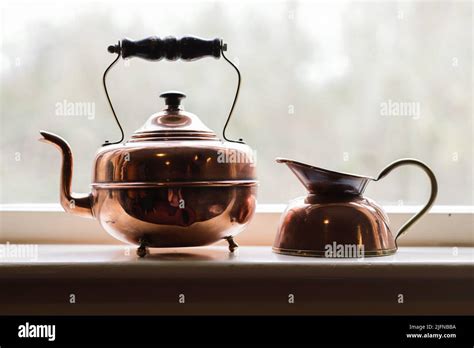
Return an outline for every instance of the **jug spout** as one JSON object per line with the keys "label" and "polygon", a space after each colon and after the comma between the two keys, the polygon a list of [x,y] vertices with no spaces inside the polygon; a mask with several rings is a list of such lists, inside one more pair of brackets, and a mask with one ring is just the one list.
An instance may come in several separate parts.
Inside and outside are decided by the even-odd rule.
{"label": "jug spout", "polygon": [[71,192],[71,188],[73,165],[73,158],[71,149],[68,143],[61,137],[52,133],[44,131],[40,131],[40,133],[43,137],[40,141],[53,144],[62,152],[62,164],[60,180],[60,202],[64,210],[69,213],[80,216],[89,218],[93,218],[92,207],[92,194],[77,194]]}
{"label": "jug spout", "polygon": [[304,186],[310,194],[321,196],[347,196],[362,195],[368,183],[375,178],[338,172],[312,166],[307,164],[284,158],[277,158],[276,162],[286,164]]}

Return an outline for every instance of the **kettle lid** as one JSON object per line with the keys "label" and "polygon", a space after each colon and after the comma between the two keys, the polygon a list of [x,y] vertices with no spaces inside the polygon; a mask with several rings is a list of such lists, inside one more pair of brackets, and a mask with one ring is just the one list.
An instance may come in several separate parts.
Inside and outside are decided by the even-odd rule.
{"label": "kettle lid", "polygon": [[210,129],[195,115],[189,112],[184,111],[182,104],[182,99],[186,98],[186,95],[178,91],[166,91],[159,96],[164,99],[166,107],[161,111],[150,116],[146,123],[131,136],[129,142],[148,141],[177,140],[218,140],[216,134]]}

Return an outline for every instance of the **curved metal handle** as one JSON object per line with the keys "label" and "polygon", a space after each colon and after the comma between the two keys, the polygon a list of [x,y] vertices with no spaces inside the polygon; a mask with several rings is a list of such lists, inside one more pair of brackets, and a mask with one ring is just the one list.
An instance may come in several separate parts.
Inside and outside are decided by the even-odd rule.
{"label": "curved metal handle", "polygon": [[[120,51],[120,49],[116,57],[112,62],[106,69],[104,72],[102,79],[103,86],[106,96],[108,102],[116,122],[119,128],[121,133],[121,137],[120,140],[113,142],[106,140],[102,146],[110,145],[119,144],[124,140],[124,132],[119,120],[117,116],[109,95],[107,88],[107,84],[106,81],[107,75],[110,70],[117,62],[121,56]],[[120,47],[120,40],[116,46]]]}
{"label": "curved metal handle", "polygon": [[107,88],[106,78],[109,71],[116,63],[120,57],[124,58],[131,57],[138,57],[149,60],[160,60],[163,58],[170,60],[175,60],[180,59],[190,61],[198,59],[207,56],[212,56],[219,59],[221,56],[233,67],[237,74],[238,78],[236,90],[232,105],[223,129],[223,136],[226,141],[238,143],[244,143],[243,139],[233,140],[226,137],[226,130],[234,110],[239,95],[241,80],[240,70],[223,54],[227,49],[227,45],[219,38],[208,40],[190,36],[179,39],[172,37],[167,37],[163,39],[156,37],[150,37],[144,40],[134,41],[124,39],[116,44],[108,47],[108,52],[118,54],[113,62],[108,66],[103,75],[103,87],[110,107],[121,133],[121,139],[114,142],[106,141],[102,146],[117,144],[121,143],[124,139],[124,132],[113,106]]}
{"label": "curved metal handle", "polygon": [[222,132],[224,140],[231,142],[244,144],[243,138],[239,138],[238,140],[233,140],[226,137],[226,130],[229,123],[235,107],[237,100],[238,100],[241,83],[241,75],[239,70],[237,66],[233,63],[225,56],[224,52],[227,48],[226,44],[225,43],[221,49],[221,54],[222,56],[233,68],[236,71],[238,79],[237,82],[237,86],[233,102],[226,121]]}
{"label": "curved metal handle", "polygon": [[437,196],[438,186],[436,178],[432,170],[424,163],[415,159],[401,159],[392,163],[383,169],[375,180],[376,181],[381,179],[390,173],[394,169],[404,165],[414,165],[420,167],[428,176],[430,180],[431,186],[431,192],[430,197],[428,201],[424,207],[416,214],[410,219],[399,229],[395,238],[395,243],[399,237],[405,233],[407,229],[411,226],[425,214],[430,208],[433,204]]}

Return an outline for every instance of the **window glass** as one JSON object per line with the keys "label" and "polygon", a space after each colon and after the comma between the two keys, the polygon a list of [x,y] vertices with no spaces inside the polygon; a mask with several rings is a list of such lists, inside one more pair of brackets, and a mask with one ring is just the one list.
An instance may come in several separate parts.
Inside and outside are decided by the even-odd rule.
{"label": "window glass", "polygon": [[[192,35],[208,38],[223,37],[228,44],[228,57],[239,65],[243,79],[240,97],[228,133],[229,137],[242,138],[256,150],[259,178],[259,203],[283,203],[304,193],[303,187],[288,169],[273,159],[280,155],[329,169],[373,176],[393,160],[404,157],[417,158],[429,164],[437,175],[440,187],[437,205],[473,205],[472,44],[472,2],[417,2],[201,1],[3,1],[1,6],[1,182],[0,203],[49,203],[58,201],[60,155],[52,146],[38,143],[39,130],[44,129],[62,135],[71,145],[75,159],[73,186],[75,192],[88,192],[95,150],[106,140],[117,140],[119,132],[108,106],[101,84],[102,73],[114,57],[105,49],[124,37],[139,39],[149,36]],[[220,133],[231,105],[236,85],[235,71],[222,60],[208,58],[193,62],[152,62],[136,59],[121,61],[109,76],[109,91],[127,137],[144,123],[148,116],[164,107],[158,95],[167,90],[180,90],[186,94],[185,108],[199,116],[210,128]],[[428,195],[429,181],[418,168],[405,168],[368,187],[368,195],[384,204],[422,204]],[[69,105],[87,105],[86,109],[67,112]]]}

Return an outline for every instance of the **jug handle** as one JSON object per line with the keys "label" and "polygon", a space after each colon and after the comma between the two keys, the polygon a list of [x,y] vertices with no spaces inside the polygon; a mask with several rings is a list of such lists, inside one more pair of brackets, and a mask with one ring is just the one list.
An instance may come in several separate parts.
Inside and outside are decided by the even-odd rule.
{"label": "jug handle", "polygon": [[408,165],[414,165],[420,167],[428,176],[430,180],[431,186],[431,192],[430,197],[428,201],[422,209],[410,219],[399,229],[395,238],[395,244],[399,237],[406,233],[407,229],[413,225],[417,221],[430,209],[434,202],[437,196],[438,190],[438,186],[436,178],[432,170],[424,163],[418,160],[414,159],[400,159],[390,164],[382,170],[378,176],[374,181],[377,181],[383,178],[387,175],[393,170],[401,166]]}

